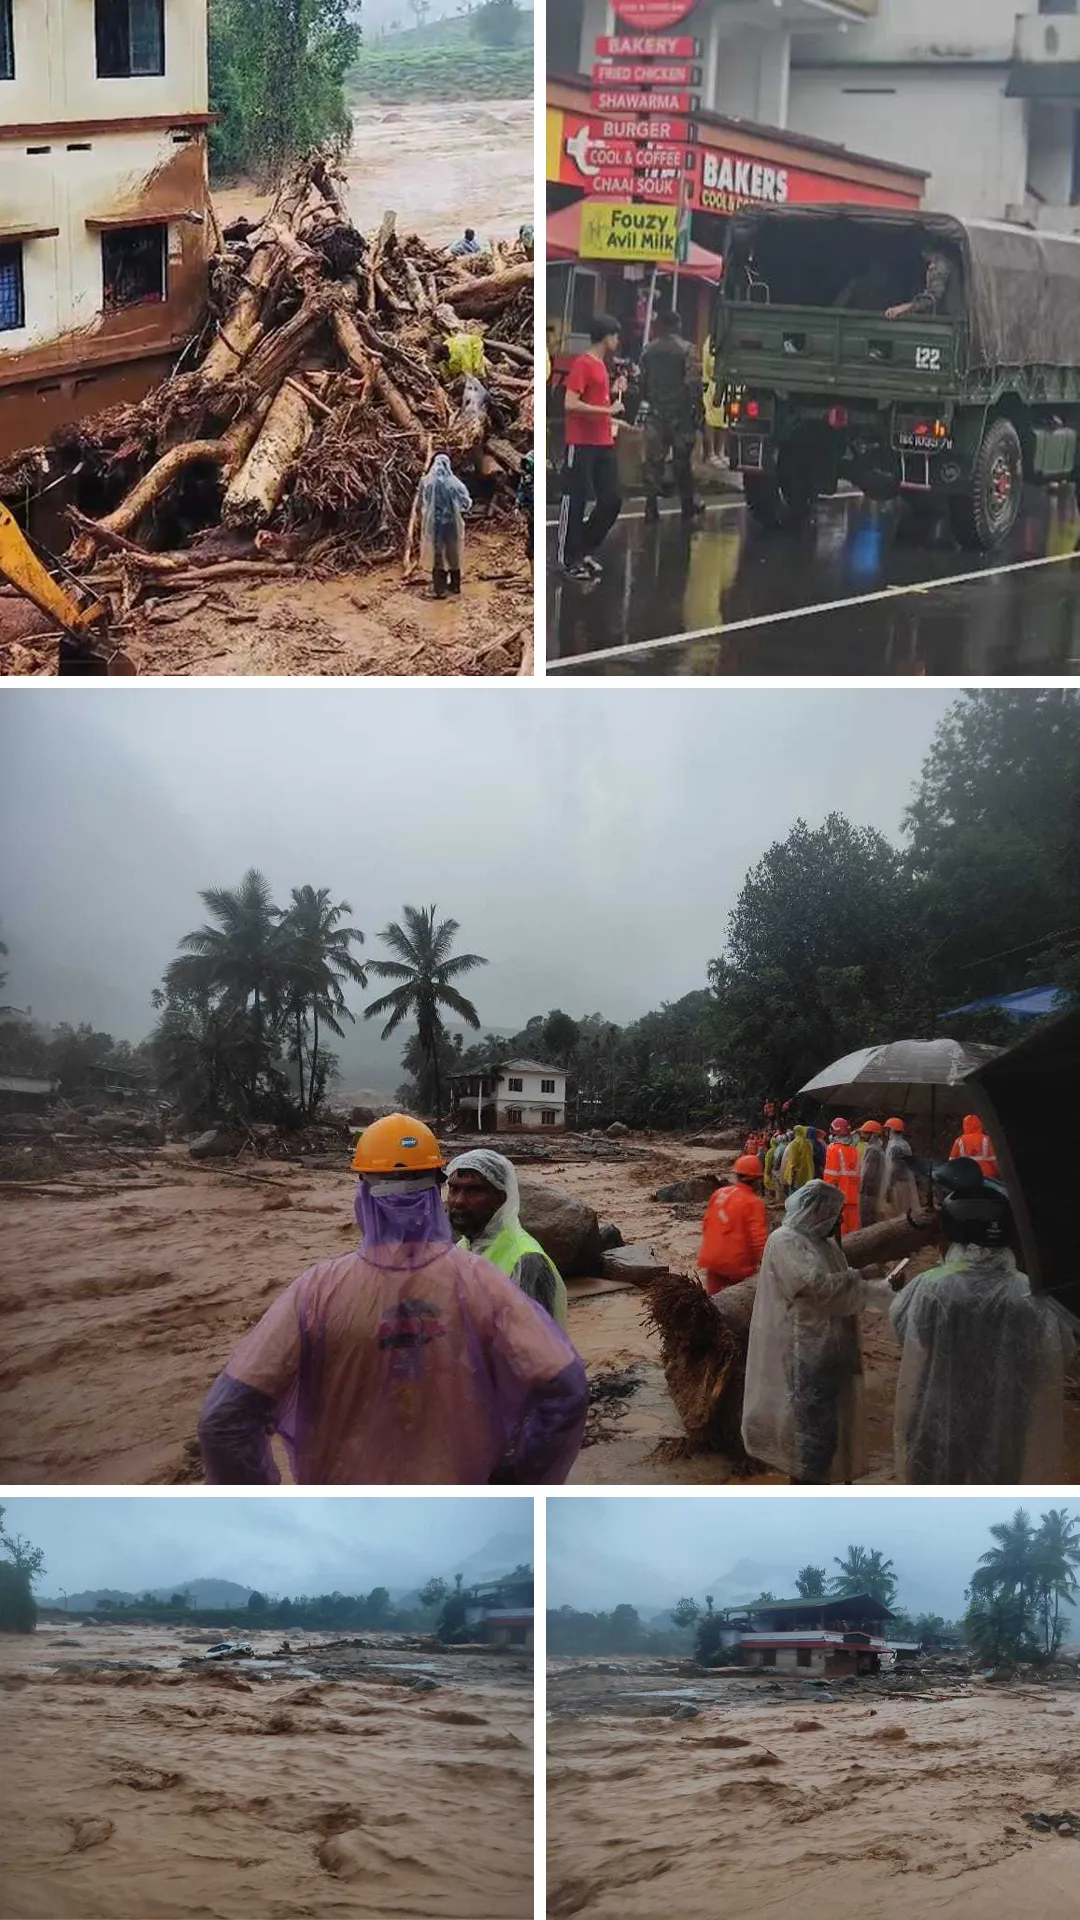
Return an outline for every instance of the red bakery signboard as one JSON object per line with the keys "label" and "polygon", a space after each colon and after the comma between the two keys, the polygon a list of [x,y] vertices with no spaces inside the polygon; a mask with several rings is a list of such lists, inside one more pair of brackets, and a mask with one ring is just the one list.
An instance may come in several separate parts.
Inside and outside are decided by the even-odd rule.
{"label": "red bakery signboard", "polygon": [[616,0],[616,10],[619,20],[631,29],[646,33],[662,32],[682,22],[694,9],[697,0]]}
{"label": "red bakery signboard", "polygon": [[[771,164],[729,146],[704,145],[699,140],[689,148],[693,160],[686,177],[686,204],[696,211],[729,214],[747,206],[845,202],[912,208],[918,200],[900,191],[861,184],[804,166]],[[609,116],[564,112],[558,181],[585,190],[589,197],[608,198],[607,178],[621,175],[621,188],[629,185],[628,174],[649,179],[659,198],[668,199],[673,149],[682,147],[692,129],[688,120],[654,111],[650,113],[621,110]],[[650,163],[650,153],[660,149],[657,162]],[[634,197],[644,197],[648,189],[637,188]],[[597,176],[605,183],[596,193]]]}

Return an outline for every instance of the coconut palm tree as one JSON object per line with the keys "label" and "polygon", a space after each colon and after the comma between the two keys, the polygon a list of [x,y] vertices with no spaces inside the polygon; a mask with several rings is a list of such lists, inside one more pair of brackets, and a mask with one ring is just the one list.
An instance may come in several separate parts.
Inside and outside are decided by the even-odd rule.
{"label": "coconut palm tree", "polygon": [[476,953],[453,954],[453,940],[460,930],[455,919],[437,920],[436,905],[421,909],[406,905],[403,911],[404,924],[392,923],[378,936],[396,958],[369,962],[369,972],[400,984],[365,1009],[365,1019],[388,1014],[381,1036],[388,1039],[406,1018],[415,1020],[419,1045],[426,1069],[423,1095],[432,1094],[436,1121],[442,1116],[442,1075],[439,1056],[441,1038],[445,1031],[441,1010],[451,1011],[475,1031],[481,1024],[476,1008],[454,987],[454,980],[488,962]]}
{"label": "coconut palm tree", "polygon": [[313,1112],[320,1084],[319,1021],[339,1038],[343,1033],[342,1021],[356,1018],[345,1002],[342,983],[347,980],[366,987],[367,972],[350,950],[354,944],[363,944],[365,936],[360,929],[339,924],[353,910],[347,901],[333,903],[329,889],[307,886],[291,889],[292,904],[285,914],[280,927],[287,949],[290,980],[287,1016],[292,1034],[297,1062],[301,1111],[305,1111],[304,1050],[309,1018],[312,1030],[306,1108]]}
{"label": "coconut palm tree", "polygon": [[1071,1603],[1080,1589],[1076,1571],[1080,1564],[1080,1522],[1064,1509],[1052,1509],[1043,1514],[1033,1545],[1035,1605],[1044,1652],[1049,1656],[1057,1653],[1065,1632],[1065,1623],[1062,1618],[1062,1606]]}
{"label": "coconut palm tree", "polygon": [[843,1560],[834,1556],[834,1563],[841,1571],[828,1582],[833,1593],[838,1596],[862,1594],[869,1595],[890,1608],[899,1584],[893,1562],[883,1557],[879,1550],[867,1550],[861,1547],[849,1546]]}
{"label": "coconut palm tree", "polygon": [[1025,1608],[1030,1607],[1035,1587],[1035,1572],[1034,1551],[1036,1531],[1026,1510],[1018,1507],[1009,1521],[991,1526],[990,1532],[997,1544],[982,1555],[971,1583],[972,1594],[985,1596],[997,1593],[1016,1596]]}
{"label": "coconut palm tree", "polygon": [[801,1598],[825,1598],[827,1573],[825,1568],[808,1564],[799,1571],[796,1577],[796,1589]]}
{"label": "coconut palm tree", "polygon": [[183,999],[191,994],[227,1013],[242,1012],[250,1023],[252,1064],[248,1091],[253,1095],[259,1075],[271,1064],[290,981],[288,944],[282,933],[282,911],[273,902],[268,880],[254,867],[246,872],[236,889],[218,887],[201,891],[200,898],[217,925],[205,924],[182,937],[179,956],[169,965],[164,977],[166,995]]}

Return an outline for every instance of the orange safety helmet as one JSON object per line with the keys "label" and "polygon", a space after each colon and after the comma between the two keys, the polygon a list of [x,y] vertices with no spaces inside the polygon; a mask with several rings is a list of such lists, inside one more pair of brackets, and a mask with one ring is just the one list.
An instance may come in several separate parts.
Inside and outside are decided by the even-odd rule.
{"label": "orange safety helmet", "polygon": [[884,1124],[885,1129],[894,1132],[902,1133],[906,1131],[904,1121],[898,1117],[887,1118]]}
{"label": "orange safety helmet", "polygon": [[872,1119],[861,1123],[858,1131],[865,1134],[877,1135],[881,1135],[884,1130],[882,1124]]}
{"label": "orange safety helmet", "polygon": [[351,1168],[360,1175],[387,1175],[433,1171],[444,1167],[444,1158],[435,1135],[424,1123],[400,1112],[381,1118],[365,1128],[358,1138]]}
{"label": "orange safety helmet", "polygon": [[851,1131],[850,1123],[846,1118],[839,1116],[831,1122],[831,1132],[844,1136],[849,1135]]}
{"label": "orange safety helmet", "polygon": [[762,1178],[764,1170],[760,1158],[755,1154],[744,1153],[734,1162],[733,1171],[736,1176],[751,1178]]}

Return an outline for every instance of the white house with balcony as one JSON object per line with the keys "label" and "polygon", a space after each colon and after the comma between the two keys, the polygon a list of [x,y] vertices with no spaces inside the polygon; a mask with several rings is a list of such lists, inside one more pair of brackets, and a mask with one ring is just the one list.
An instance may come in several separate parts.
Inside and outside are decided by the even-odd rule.
{"label": "white house with balcony", "polygon": [[928,169],[926,205],[963,216],[1014,221],[1054,231],[1080,232],[1080,0],[881,0],[873,18],[855,34],[833,30],[799,38],[793,48],[789,90],[790,127],[804,133],[839,141],[858,150],[867,139],[880,157]]}
{"label": "white house with balcony", "polygon": [[513,1060],[489,1069],[458,1072],[451,1079],[451,1110],[454,1118],[480,1132],[556,1131],[566,1129],[566,1071],[531,1060]]}
{"label": "white house with balcony", "polygon": [[204,310],[212,228],[205,143],[208,123],[207,0],[0,0],[0,454],[46,440],[58,426],[116,401],[138,399],[169,371]]}

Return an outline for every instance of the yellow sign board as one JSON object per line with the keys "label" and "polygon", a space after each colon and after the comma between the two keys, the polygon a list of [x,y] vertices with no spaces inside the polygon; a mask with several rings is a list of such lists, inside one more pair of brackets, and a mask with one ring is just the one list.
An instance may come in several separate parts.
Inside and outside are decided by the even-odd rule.
{"label": "yellow sign board", "polygon": [[672,263],[675,258],[679,227],[678,210],[672,207],[586,201],[581,204],[580,258],[618,261]]}

